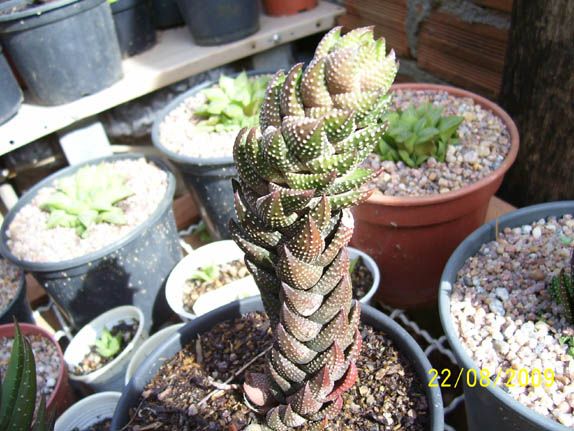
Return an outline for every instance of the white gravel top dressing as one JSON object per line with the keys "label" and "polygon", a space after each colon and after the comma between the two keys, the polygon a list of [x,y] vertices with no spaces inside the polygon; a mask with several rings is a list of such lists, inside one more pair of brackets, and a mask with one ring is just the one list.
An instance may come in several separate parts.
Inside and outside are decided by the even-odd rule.
{"label": "white gravel top dressing", "polygon": [[380,161],[378,155],[372,153],[367,161],[367,165],[376,168],[382,167],[383,171],[378,180],[379,189],[387,196],[422,196],[453,191],[484,178],[499,167],[510,150],[511,144],[509,132],[500,118],[490,111],[477,104],[470,98],[451,96],[447,92],[400,90],[392,93],[391,110],[404,110],[411,105],[418,106],[430,102],[437,106],[443,107],[443,115],[457,115],[465,118],[458,129],[460,143],[456,145],[449,145],[445,162],[437,162],[433,157],[417,168],[410,168],[402,162]]}
{"label": "white gravel top dressing", "polygon": [[[514,229],[506,228],[500,234],[498,240],[483,245],[475,256],[468,259],[459,273],[451,298],[451,311],[456,331],[469,356],[475,361],[479,369],[487,369],[492,377],[501,372],[499,386],[522,404],[569,427],[574,427],[574,358],[567,353],[567,346],[560,343],[560,336],[574,335],[574,327],[566,318],[561,306],[554,302],[545,284],[564,267],[569,273],[569,263],[574,241],[574,220],[571,214],[558,219],[551,217]],[[544,378],[541,385],[534,387],[530,384],[522,388],[514,379],[515,388],[507,386],[510,375],[506,371],[511,368],[518,370],[525,369],[530,375],[535,368],[543,372],[548,369],[554,370],[555,383],[547,387]]]}
{"label": "white gravel top dressing", "polygon": [[169,113],[159,127],[159,136],[161,144],[173,152],[190,157],[201,157],[205,158],[226,157],[231,157],[232,155],[234,141],[240,129],[239,126],[236,131],[220,132],[216,133],[197,130],[195,125],[203,119],[193,114],[197,108],[205,103],[206,98],[201,93],[186,99]]}
{"label": "white gravel top dressing", "polygon": [[117,204],[123,209],[127,222],[124,226],[105,223],[98,223],[88,229],[84,238],[77,235],[75,229],[64,227],[47,228],[48,213],[39,207],[55,189],[51,187],[42,188],[31,202],[20,210],[8,228],[8,245],[13,254],[20,259],[35,262],[56,262],[76,258],[96,251],[124,237],[146,220],[154,212],[165,195],[168,183],[167,174],[152,163],[142,159],[134,159],[119,160],[108,163],[120,175],[126,177],[126,184],[134,194]]}
{"label": "white gravel top dressing", "polygon": [[0,312],[1,314],[14,298],[16,294],[19,285],[21,274],[21,270],[13,264],[5,259],[0,258]]}

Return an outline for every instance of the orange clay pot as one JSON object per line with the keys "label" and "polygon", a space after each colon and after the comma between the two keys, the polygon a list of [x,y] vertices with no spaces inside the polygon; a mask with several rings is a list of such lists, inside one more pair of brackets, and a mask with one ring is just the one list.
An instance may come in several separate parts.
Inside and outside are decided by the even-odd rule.
{"label": "orange clay pot", "polygon": [[[23,335],[35,335],[46,338],[56,347],[58,358],[60,365],[55,387],[46,404],[47,410],[52,413],[57,417],[62,413],[76,400],[69,384],[67,366],[64,360],[63,354],[58,342],[54,339],[50,333],[36,325],[24,323],[19,323],[20,328]],[[6,337],[13,338],[15,331],[15,324],[0,325],[0,338]]]}
{"label": "orange clay pot", "polygon": [[312,9],[316,7],[318,2],[317,0],[264,0],[263,2],[264,10],[267,15],[274,16],[294,15],[300,12],[305,11]]}
{"label": "orange clay pot", "polygon": [[517,128],[510,116],[496,104],[471,92],[447,86],[428,84],[396,84],[391,90],[418,90],[445,91],[455,96],[472,98],[475,102],[499,116],[510,133],[511,145],[509,153],[498,169],[479,181],[448,193],[419,197],[408,197],[386,196],[378,191],[366,202],[354,209],[355,229],[351,245],[372,256],[379,266],[381,273],[381,281],[375,298],[382,303],[400,308],[421,308],[436,304],[441,273],[450,255],[463,239],[484,223],[490,199],[498,189],[506,172],[515,160],[519,146],[519,136]]}

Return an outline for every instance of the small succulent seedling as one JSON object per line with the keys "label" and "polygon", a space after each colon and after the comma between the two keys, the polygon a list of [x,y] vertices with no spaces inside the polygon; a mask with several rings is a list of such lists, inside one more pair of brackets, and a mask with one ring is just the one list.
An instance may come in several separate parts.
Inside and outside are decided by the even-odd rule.
{"label": "small succulent seedling", "polygon": [[203,281],[208,283],[214,281],[219,275],[219,270],[217,266],[213,265],[208,265],[210,266],[205,266],[197,269],[190,275],[190,279]]}
{"label": "small succulent seedling", "polygon": [[195,110],[195,114],[203,119],[197,125],[197,129],[208,132],[221,132],[237,130],[243,127],[252,127],[257,126],[259,112],[264,99],[266,87],[270,78],[265,75],[249,78],[244,71],[235,78],[231,78],[221,74],[217,85],[202,91],[206,99],[206,103]]}
{"label": "small succulent seedling", "polygon": [[55,185],[57,190],[41,204],[41,209],[50,213],[47,223],[48,228],[53,228],[58,226],[74,228],[79,236],[84,237],[89,227],[97,223],[108,223],[120,225],[126,223],[124,211],[116,205],[133,194],[132,190],[126,185],[126,180],[112,171],[111,167],[105,164],[82,167],[74,175],[58,180]]}
{"label": "small succulent seedling", "polygon": [[349,269],[349,273],[352,274],[354,273],[355,269],[358,264],[360,260],[360,258],[359,256],[355,258],[350,260]]}
{"label": "small succulent seedling", "polygon": [[309,66],[294,65],[288,73],[278,72],[270,82],[260,116],[261,131],[243,129],[236,138],[234,156],[240,181],[234,183],[237,222],[231,221],[230,228],[233,238],[245,254],[245,261],[257,284],[273,330],[274,343],[266,359],[265,373],[247,374],[244,386],[246,398],[266,418],[260,429],[282,431],[300,428],[306,424],[311,429],[322,429],[342,410],[344,393],[354,385],[358,375],[356,362],[360,354],[362,339],[359,329],[360,304],[352,298],[352,288],[349,271],[349,257],[346,247],[352,236],[354,224],[349,208],[366,200],[373,192],[372,180],[379,174],[361,166],[385,131],[386,125],[378,123],[388,104],[388,92],[397,71],[397,63],[393,51],[387,56],[384,39],[374,40],[373,28],[359,28],[341,36],[341,28],[335,28],[322,39]]}
{"label": "small succulent seedling", "polygon": [[15,334],[8,366],[0,388],[0,430],[21,431],[29,431],[32,426],[32,431],[47,431],[52,429],[51,420],[47,418],[45,399],[42,397],[36,416],[36,420],[34,422],[34,413],[36,405],[36,367],[34,355],[29,341],[22,335],[19,325],[15,322]]}
{"label": "small succulent seedling", "polygon": [[430,103],[426,103],[416,108],[412,105],[404,111],[398,111],[387,114],[384,118],[388,123],[388,129],[379,143],[377,150],[383,160],[402,161],[410,167],[418,167],[428,159],[432,157],[441,162],[445,161],[448,146],[458,143],[457,130],[464,118],[457,116],[442,116],[442,108],[435,106]]}
{"label": "small succulent seedling", "polygon": [[95,342],[96,350],[98,354],[105,358],[109,358],[113,357],[118,354],[121,348],[121,334],[112,335],[112,333],[107,328],[103,328],[102,332]]}
{"label": "small succulent seedling", "polygon": [[570,271],[568,274],[563,268],[558,275],[553,277],[550,283],[549,287],[552,298],[553,297],[554,301],[561,305],[564,311],[566,317],[570,323],[574,323],[574,254],[573,252],[570,262]]}

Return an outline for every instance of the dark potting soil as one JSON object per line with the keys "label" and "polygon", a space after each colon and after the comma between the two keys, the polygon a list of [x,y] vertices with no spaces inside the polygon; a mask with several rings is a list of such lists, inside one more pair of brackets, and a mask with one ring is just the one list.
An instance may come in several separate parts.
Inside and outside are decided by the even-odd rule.
{"label": "dark potting soil", "polygon": [[106,418],[92,425],[82,430],[76,427],[70,431],[110,431],[111,429],[111,422],[112,422],[111,418]]}
{"label": "dark potting soil", "polygon": [[353,297],[357,299],[361,299],[367,294],[373,283],[373,275],[361,257],[359,256],[351,274],[351,278],[353,290]]}
{"label": "dark potting soil", "polygon": [[121,335],[120,342],[120,348],[117,353],[108,357],[103,356],[99,353],[95,344],[90,346],[90,351],[83,359],[80,363],[73,367],[71,372],[76,375],[85,375],[97,370],[113,360],[121,354],[121,353],[133,339],[138,329],[139,323],[135,318],[130,320],[120,321],[111,328],[110,332],[112,336]]}
{"label": "dark potting soil", "polygon": [[[224,286],[230,282],[244,278],[250,275],[245,264],[242,259],[239,259],[218,265],[214,265],[210,270],[215,270],[217,274],[213,280],[207,281],[197,278],[191,278],[186,281],[183,294],[183,305],[185,310],[189,312],[193,312],[193,306],[200,296],[208,292]],[[199,271],[207,269],[206,267],[198,268]]]}
{"label": "dark potting soil", "polygon": [[[165,362],[143,392],[138,407],[130,411],[130,423],[125,429],[133,431],[147,429],[176,431],[219,431],[240,430],[250,423],[256,423],[258,418],[245,404],[241,387],[245,368],[252,372],[262,372],[264,368],[264,355],[271,345],[272,340],[269,322],[263,313],[251,313],[241,318],[220,323]],[[361,329],[364,340],[362,355],[358,363],[359,379],[353,389],[346,394],[344,408],[339,418],[331,422],[328,429],[333,431],[352,430],[368,431],[407,430],[419,431],[427,428],[429,410],[424,388],[410,365],[384,333],[363,325]]]}

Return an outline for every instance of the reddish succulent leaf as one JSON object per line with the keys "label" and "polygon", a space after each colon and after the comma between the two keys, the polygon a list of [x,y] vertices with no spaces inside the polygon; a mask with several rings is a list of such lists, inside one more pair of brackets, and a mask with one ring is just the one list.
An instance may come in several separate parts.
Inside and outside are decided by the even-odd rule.
{"label": "reddish succulent leaf", "polygon": [[275,336],[277,344],[282,353],[287,359],[296,364],[301,365],[307,364],[317,356],[317,353],[307,347],[287,332],[281,323],[276,327]]}

